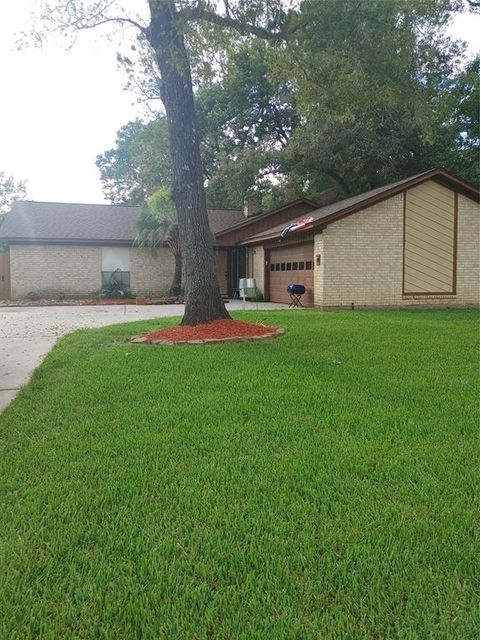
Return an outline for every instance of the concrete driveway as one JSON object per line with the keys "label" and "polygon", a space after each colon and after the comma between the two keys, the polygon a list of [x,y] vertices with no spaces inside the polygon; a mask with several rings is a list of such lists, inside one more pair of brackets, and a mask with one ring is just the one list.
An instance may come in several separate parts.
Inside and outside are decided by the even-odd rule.
{"label": "concrete driveway", "polygon": [[[33,371],[40,363],[59,337],[78,328],[92,328],[131,321],[165,317],[178,316],[183,314],[183,305],[136,305],[116,306],[93,305],[89,306],[16,307],[0,307],[0,412],[4,409],[15,396],[20,388],[28,381]],[[285,309],[287,305],[271,303],[258,303],[259,310]],[[242,302],[234,301],[227,304],[228,310],[242,310]],[[246,309],[255,310],[255,304],[246,302]]]}

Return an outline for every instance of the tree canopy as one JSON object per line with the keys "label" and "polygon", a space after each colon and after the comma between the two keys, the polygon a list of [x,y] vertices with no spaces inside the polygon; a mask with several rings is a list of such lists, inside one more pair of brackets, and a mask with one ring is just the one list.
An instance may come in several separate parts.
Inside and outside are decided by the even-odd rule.
{"label": "tree canopy", "polygon": [[12,205],[15,200],[25,198],[27,195],[26,182],[21,180],[19,181],[15,180],[13,176],[7,175],[4,171],[0,171],[0,221],[2,215],[6,213],[10,210]]}
{"label": "tree canopy", "polygon": [[145,123],[140,120],[130,122],[123,126],[117,133],[115,146],[97,157],[96,163],[99,168],[104,194],[112,203],[125,203],[133,205],[141,204],[160,187],[171,185],[171,176],[167,124],[164,116],[160,114],[154,119]]}
{"label": "tree canopy", "polygon": [[[313,193],[335,184],[348,195],[440,165],[476,182],[479,177],[478,116],[478,61],[466,66],[462,45],[444,36],[446,21],[466,5],[454,0],[371,0],[362,4],[348,0],[306,0],[294,11],[276,14],[286,38],[261,39],[250,36],[232,39],[213,31],[212,24],[196,26],[187,39],[194,60],[195,102],[209,206],[239,207],[248,195],[256,195],[264,207],[276,204],[287,196]],[[163,170],[167,137],[162,137],[162,116],[149,123],[130,123],[128,141],[132,165],[126,170],[123,155],[124,140],[120,139],[115,150],[110,150],[110,186],[107,181],[106,163],[101,167],[104,190],[114,189],[113,196],[132,202],[131,195],[119,192],[123,183],[117,172],[124,169],[140,186],[132,192],[139,195],[153,175],[157,181],[151,189],[168,184],[168,172],[151,171],[135,153],[143,147],[146,157]],[[223,58],[208,56],[208,50],[216,47]],[[150,77],[149,92],[157,84]]]}

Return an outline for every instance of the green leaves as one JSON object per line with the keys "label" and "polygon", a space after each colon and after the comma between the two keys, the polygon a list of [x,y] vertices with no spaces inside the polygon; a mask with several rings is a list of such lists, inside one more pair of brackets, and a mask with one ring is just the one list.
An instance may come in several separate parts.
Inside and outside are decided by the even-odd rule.
{"label": "green leaves", "polygon": [[0,222],[1,220],[1,216],[9,211],[12,205],[15,200],[25,198],[27,194],[26,184],[25,181],[17,181],[11,176],[7,176],[4,171],[0,171]]}
{"label": "green leaves", "polygon": [[125,203],[133,205],[141,204],[157,189],[162,186],[169,188],[171,177],[167,123],[165,116],[159,114],[155,119],[145,123],[138,119],[126,124],[118,131],[115,147],[106,151],[97,157],[96,163],[100,173],[104,194],[113,203]]}
{"label": "green leaves", "polygon": [[[221,6],[208,2],[196,2],[198,10],[182,13],[182,28],[186,38],[194,75],[196,110],[209,207],[242,207],[245,198],[253,194],[266,208],[294,195],[311,194],[336,184],[345,194],[357,193],[441,164],[474,183],[479,177],[478,62],[459,72],[463,58],[463,45],[444,36],[445,24],[460,5],[454,0],[371,0],[357,3],[350,0],[306,0],[300,5],[274,1],[270,2],[231,2]],[[105,193],[114,202],[141,203],[159,187],[171,185],[166,124],[163,115],[148,123],[132,122],[120,130],[115,147],[97,158]],[[287,34],[287,40],[273,41],[235,31],[221,21],[226,17]],[[205,16],[216,10],[222,20],[209,22]]]}

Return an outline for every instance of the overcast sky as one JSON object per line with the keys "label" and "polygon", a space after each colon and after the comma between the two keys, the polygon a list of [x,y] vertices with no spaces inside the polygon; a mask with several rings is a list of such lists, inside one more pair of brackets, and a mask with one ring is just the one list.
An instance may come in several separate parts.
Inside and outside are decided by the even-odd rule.
{"label": "overcast sky", "polygon": [[[0,108],[0,169],[13,174],[16,179],[27,179],[30,198],[38,200],[81,202],[103,202],[99,174],[95,164],[95,156],[113,145],[117,129],[128,121],[145,115],[145,108],[136,103],[136,97],[122,89],[126,77],[117,68],[115,56],[118,46],[94,32],[82,33],[74,47],[68,52],[58,44],[49,44],[41,50],[36,49],[16,50],[15,44],[18,34],[25,26],[29,16],[39,4],[39,0],[0,0],[0,77],[2,86]],[[478,35],[480,31],[480,14],[458,16],[450,31],[452,35],[468,41],[470,56],[478,49]],[[124,5],[129,5],[137,10],[144,10],[146,0],[121,0]]]}

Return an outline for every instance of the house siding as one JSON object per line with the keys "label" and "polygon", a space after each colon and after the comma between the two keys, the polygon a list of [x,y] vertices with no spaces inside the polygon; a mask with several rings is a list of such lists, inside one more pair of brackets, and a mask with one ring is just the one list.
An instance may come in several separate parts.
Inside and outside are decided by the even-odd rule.
{"label": "house siding", "polygon": [[[315,306],[318,306],[324,298],[324,291],[325,259],[325,252],[324,233],[320,234],[316,234],[314,240],[314,300]],[[320,264],[317,264],[317,256],[319,256]]]}
{"label": "house siding", "polygon": [[96,247],[69,245],[29,245],[11,244],[10,249],[11,295],[13,299],[23,298],[31,292],[46,297],[59,294],[76,295],[87,295],[101,290],[101,247]]}
{"label": "house siding", "polygon": [[[46,298],[59,295],[88,296],[99,293],[101,289],[102,246],[68,245],[12,244],[10,248],[11,299],[22,299],[31,292]],[[168,296],[174,273],[175,261],[169,248],[160,247],[155,249],[139,248],[130,248],[130,289],[134,295],[149,297],[161,297]],[[217,258],[217,269],[221,292],[226,294],[228,289],[227,268],[227,251],[219,251]]]}
{"label": "house siding", "polygon": [[420,294],[425,293],[454,293],[455,289],[454,275],[455,253],[455,221],[456,193],[440,184],[429,181],[406,191],[405,206],[404,293]]}
{"label": "house siding", "polygon": [[173,255],[169,249],[164,247],[154,249],[142,248],[132,248],[130,251],[130,280],[132,293],[139,296],[150,297],[160,297],[168,295],[170,290],[173,278],[175,265],[175,260]]}
{"label": "house siding", "polygon": [[323,308],[400,306],[419,305],[467,305],[479,303],[480,272],[478,242],[480,231],[480,205],[467,198],[458,194],[457,249],[457,287],[455,295],[403,295],[403,254],[404,194],[399,194],[371,207],[333,223],[315,237],[315,254],[321,254],[321,266],[315,266],[315,305]]}
{"label": "house siding", "polygon": [[265,295],[265,252],[263,246],[256,246],[253,251],[253,277],[255,278],[256,282],[257,291],[263,295]]}

